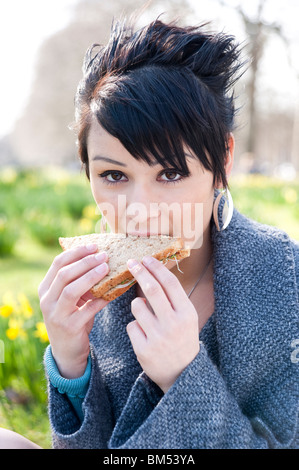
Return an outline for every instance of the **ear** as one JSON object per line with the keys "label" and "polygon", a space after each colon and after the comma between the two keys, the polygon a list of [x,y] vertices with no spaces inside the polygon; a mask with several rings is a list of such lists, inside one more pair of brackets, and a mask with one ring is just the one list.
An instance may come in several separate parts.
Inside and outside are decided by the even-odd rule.
{"label": "ear", "polygon": [[[229,134],[228,143],[228,151],[225,160],[225,164],[224,166],[227,179],[228,180],[232,170],[233,166],[234,159],[235,139],[232,133]],[[220,180],[220,182],[216,182],[215,188],[219,189],[223,188],[223,184]]]}
{"label": "ear", "polygon": [[228,180],[233,167],[234,158],[235,140],[235,139],[232,133],[230,133],[228,143],[228,147],[229,147],[227,156],[226,157],[225,169],[227,178]]}

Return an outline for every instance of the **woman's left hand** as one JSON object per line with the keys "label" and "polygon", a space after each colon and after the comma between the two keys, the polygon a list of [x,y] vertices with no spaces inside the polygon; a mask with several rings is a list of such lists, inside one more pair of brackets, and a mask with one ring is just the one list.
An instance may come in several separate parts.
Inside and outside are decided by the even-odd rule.
{"label": "woman's left hand", "polygon": [[[145,373],[166,393],[181,373],[196,356],[200,349],[197,311],[189,299],[177,277],[158,260],[152,257],[144,257],[141,264],[138,260],[134,267],[128,267],[131,273],[139,284],[154,311],[152,313],[141,297],[136,297],[131,304],[131,311],[136,320],[127,324],[127,332],[138,360]],[[151,262],[145,266],[146,258],[150,258]]]}

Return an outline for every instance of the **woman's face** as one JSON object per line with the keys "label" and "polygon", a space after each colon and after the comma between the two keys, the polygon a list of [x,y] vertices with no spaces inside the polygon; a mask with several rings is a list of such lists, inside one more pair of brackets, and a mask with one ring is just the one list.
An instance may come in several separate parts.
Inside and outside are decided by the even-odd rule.
{"label": "woman's face", "polygon": [[87,143],[91,187],[94,198],[100,210],[104,215],[110,227],[112,232],[126,234],[157,235],[161,234],[173,236],[180,236],[189,248],[200,248],[203,234],[208,228],[212,213],[214,190],[212,173],[204,169],[198,159],[192,155],[189,149],[185,147],[190,176],[182,176],[168,165],[164,168],[156,162],[152,167],[145,162],[135,160],[125,148],[120,141],[109,134],[94,120],[91,126]]}

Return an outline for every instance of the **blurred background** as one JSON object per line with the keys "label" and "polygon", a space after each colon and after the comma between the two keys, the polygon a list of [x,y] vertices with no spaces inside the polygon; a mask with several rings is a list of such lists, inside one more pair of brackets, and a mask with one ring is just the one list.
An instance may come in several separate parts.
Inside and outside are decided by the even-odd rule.
{"label": "blurred background", "polygon": [[[142,7],[147,2],[138,0],[39,0],[12,0],[0,3],[0,53],[2,70],[0,92],[0,296],[0,425],[20,433],[44,447],[51,446],[46,404],[46,387],[42,363],[43,351],[49,342],[39,307],[37,288],[59,250],[58,237],[94,232],[100,217],[78,159],[74,133],[68,128],[74,119],[74,96],[81,73],[84,53],[92,43],[104,43],[108,40],[112,18]],[[164,12],[161,19],[167,21],[179,17],[181,26],[211,21],[209,29],[233,34],[244,47],[244,56],[250,60],[249,67],[235,88],[236,102],[239,112],[237,119],[235,164],[230,186],[235,205],[241,212],[258,221],[281,228],[299,241],[299,30],[297,24],[299,16],[299,2],[293,0],[151,0],[139,20],[140,27]]]}

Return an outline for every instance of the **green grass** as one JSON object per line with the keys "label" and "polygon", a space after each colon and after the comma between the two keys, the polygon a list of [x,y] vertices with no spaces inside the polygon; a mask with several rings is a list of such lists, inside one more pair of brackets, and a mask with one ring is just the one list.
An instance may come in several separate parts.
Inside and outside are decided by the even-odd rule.
{"label": "green grass", "polygon": [[274,178],[270,178],[260,175],[245,175],[232,178],[230,182],[231,193],[233,198],[235,207],[243,214],[261,223],[275,226],[285,231],[292,239],[299,240],[299,179],[288,182]]}
{"label": "green grass", "polygon": [[27,235],[20,239],[18,241],[15,246],[13,256],[5,257],[1,258],[1,271],[5,273],[5,282],[0,283],[0,300],[7,290],[18,291],[24,291],[33,303],[36,299],[38,286],[48,270],[54,258],[61,250],[58,246],[54,247],[46,247],[38,243]]}
{"label": "green grass", "polygon": [[[68,174],[63,171],[25,171],[17,172],[13,169],[4,169],[0,175],[0,268],[1,272],[0,295],[0,308],[7,303],[7,295],[17,302],[18,294],[25,294],[33,310],[33,316],[27,319],[14,313],[7,318],[0,317],[0,338],[4,343],[5,362],[0,365],[0,426],[18,432],[44,448],[51,448],[50,430],[47,412],[46,384],[42,362],[44,350],[48,343],[42,343],[35,335],[35,324],[44,321],[39,307],[38,287],[56,255],[62,251],[58,243],[58,236],[69,236],[94,230],[95,221],[100,217],[95,214],[95,206],[89,186],[83,176]],[[20,330],[26,337],[18,336],[14,339],[8,339],[9,320],[21,317],[23,323]]]}
{"label": "green grass", "polygon": [[[42,365],[43,351],[47,344],[42,344],[36,349],[31,350],[33,346],[32,335],[27,342],[23,341],[22,348],[18,349],[17,340],[9,341],[0,325],[0,337],[4,339],[5,347],[5,363],[1,365],[5,378],[9,379],[7,386],[0,391],[0,426],[17,432],[44,448],[51,448],[50,430],[47,412],[46,382]],[[26,235],[16,243],[13,255],[1,259],[1,272],[5,273],[4,280],[0,285],[0,300],[5,294],[10,293],[15,297],[20,293],[26,293],[35,314],[35,321],[43,321],[39,306],[39,301],[37,293],[38,286],[45,275],[54,257],[60,250],[56,248],[43,246]],[[15,371],[9,359],[12,357],[19,358]],[[31,381],[31,387],[26,382],[26,377]],[[33,358],[32,363],[28,362],[29,355]]]}
{"label": "green grass", "polygon": [[12,430],[18,433],[42,447],[44,449],[51,449],[51,434],[47,414],[47,409],[46,404],[34,403],[27,404],[25,405],[10,403],[6,398],[0,397],[0,419],[1,427]]}
{"label": "green grass", "polygon": [[[60,171],[24,171],[19,173],[9,169],[0,173],[0,266],[1,272],[0,295],[0,308],[6,295],[9,291],[15,299],[21,293],[26,295],[34,312],[34,317],[25,323],[28,339],[9,340],[6,336],[8,319],[0,318],[0,338],[5,340],[6,363],[0,365],[0,387],[0,426],[5,427],[21,434],[45,448],[50,448],[50,431],[47,413],[46,386],[42,364],[43,351],[48,343],[41,343],[34,335],[34,322],[42,320],[37,292],[38,286],[48,270],[54,258],[61,250],[57,241],[57,236],[70,236],[80,233],[84,234],[94,230],[95,222],[99,216],[94,214],[94,204],[89,186],[83,175],[73,175]],[[242,213],[262,223],[276,226],[284,230],[293,238],[299,240],[299,180],[287,182],[255,175],[246,177],[235,177],[230,180],[230,186],[235,206]]]}
{"label": "green grass", "polygon": [[[16,349],[17,341],[9,341],[0,325],[0,337],[4,339],[5,349],[5,364],[0,364],[5,378],[9,379],[9,385],[0,391],[0,426],[17,432],[44,448],[51,448],[50,429],[47,413],[46,388],[42,363],[43,351],[46,346],[41,344],[39,349],[31,354],[34,362],[25,370],[23,363],[28,361],[28,353],[30,349],[30,344],[23,344],[24,352]],[[16,297],[20,293],[25,293],[35,313],[35,320],[43,321],[39,306],[39,301],[37,293],[38,286],[45,275],[54,257],[61,250],[53,247],[45,247],[28,236],[19,239],[15,246],[13,255],[2,258],[0,262],[1,268],[1,273],[6,273],[0,285],[0,300],[7,292]],[[19,357],[17,371],[13,371],[11,361],[6,361],[8,357]],[[21,374],[28,377],[35,386],[34,391],[30,390]],[[15,395],[11,396],[12,389]],[[36,369],[37,373],[33,374]]]}

